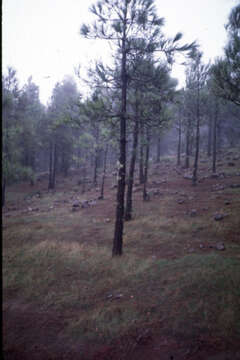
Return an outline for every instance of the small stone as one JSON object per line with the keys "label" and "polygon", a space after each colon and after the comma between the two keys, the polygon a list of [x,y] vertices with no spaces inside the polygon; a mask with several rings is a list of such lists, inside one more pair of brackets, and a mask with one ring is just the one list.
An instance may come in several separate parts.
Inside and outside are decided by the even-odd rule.
{"label": "small stone", "polygon": [[114,297],[114,299],[119,299],[123,297],[123,294],[116,294]]}
{"label": "small stone", "polygon": [[71,206],[74,208],[80,207],[80,202],[78,201],[74,201],[73,205]]}
{"label": "small stone", "polygon": [[196,209],[192,209],[190,213],[191,218],[192,217],[195,217],[197,214],[197,210]]}
{"label": "small stone", "polygon": [[214,221],[219,221],[223,219],[224,219],[224,215],[222,214],[216,214],[214,218],[216,220]]}
{"label": "small stone", "polygon": [[178,204],[183,204],[184,202],[184,200],[183,199],[179,199],[178,202]]}
{"label": "small stone", "polygon": [[105,221],[107,223],[111,222],[110,221],[110,218],[106,218]]}
{"label": "small stone", "polygon": [[201,244],[199,245],[200,249],[203,249],[205,247],[203,246],[205,245]]}
{"label": "small stone", "polygon": [[159,189],[157,189],[153,191],[153,195],[157,196],[162,195]]}
{"label": "small stone", "polygon": [[220,251],[226,250],[225,249],[225,245],[223,243],[220,243],[216,244],[215,248]]}
{"label": "small stone", "polygon": [[226,205],[230,205],[232,203],[228,200],[227,200],[223,203]]}
{"label": "small stone", "polygon": [[231,184],[230,187],[234,189],[236,188],[240,188],[240,184]]}
{"label": "small stone", "polygon": [[184,179],[192,180],[193,176],[192,178],[192,175],[186,175],[188,174],[184,175]]}

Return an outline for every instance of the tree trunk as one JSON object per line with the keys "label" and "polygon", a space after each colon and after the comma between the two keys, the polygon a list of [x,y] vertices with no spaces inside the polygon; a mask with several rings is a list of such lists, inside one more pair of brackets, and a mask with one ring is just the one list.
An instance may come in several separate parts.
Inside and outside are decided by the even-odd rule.
{"label": "tree trunk", "polygon": [[55,188],[55,184],[56,166],[56,155],[57,157],[56,150],[56,144],[51,143],[50,148],[49,168],[49,178],[48,189],[51,190]]}
{"label": "tree trunk", "polygon": [[120,256],[122,253],[123,233],[124,221],[124,206],[125,184],[126,162],[126,113],[127,91],[127,85],[126,62],[126,37],[127,15],[127,2],[124,11],[123,37],[122,40],[122,49],[121,72],[121,106],[120,129],[120,151],[119,164],[118,179],[117,200],[116,215],[114,237],[113,241],[112,256]]}
{"label": "tree trunk", "polygon": [[217,142],[217,128],[218,110],[218,102],[216,98],[215,101],[215,110],[213,126],[213,147],[212,170],[213,173],[216,173],[216,164]]}
{"label": "tree trunk", "polygon": [[138,111],[138,103],[136,99],[136,115],[134,128],[133,139],[133,143],[132,154],[130,164],[129,172],[128,185],[127,196],[126,205],[125,220],[127,221],[132,219],[132,192],[134,180],[134,175],[136,159],[138,142],[138,132],[139,128]]}
{"label": "tree trunk", "polygon": [[177,160],[177,165],[180,166],[181,164],[181,141],[182,129],[182,125],[181,127],[182,123],[180,117],[179,120],[178,135],[178,145]]}
{"label": "tree trunk", "polygon": [[55,142],[53,150],[53,180],[52,178],[53,185],[53,189],[55,188],[56,178],[56,173],[57,157],[57,147]]}
{"label": "tree trunk", "polygon": [[190,119],[188,119],[187,127],[186,136],[186,151],[185,164],[185,168],[189,169],[189,159],[190,153],[189,149],[190,143]]}
{"label": "tree trunk", "polygon": [[147,129],[147,133],[146,135],[147,139],[146,150],[145,156],[144,171],[144,177],[143,196],[143,200],[145,201],[149,200],[149,196],[147,192],[147,188],[148,174],[149,156],[150,142],[149,129]]}
{"label": "tree trunk", "polygon": [[107,144],[105,149],[104,156],[103,171],[103,175],[102,179],[101,190],[100,199],[104,199],[104,186],[105,182],[106,170],[107,158],[108,148],[108,144]]}
{"label": "tree trunk", "polygon": [[49,175],[48,188],[49,190],[52,189],[52,179],[53,163],[53,146],[52,141],[50,145],[49,158]]}
{"label": "tree trunk", "polygon": [[94,163],[94,171],[93,182],[93,186],[95,186],[96,188],[97,184],[97,179],[98,173],[97,175],[98,165],[98,153],[97,148],[95,152]]}
{"label": "tree trunk", "polygon": [[143,156],[143,127],[141,121],[140,122],[140,143],[139,160],[139,183],[142,184],[144,183],[144,170],[143,161],[144,163]]}
{"label": "tree trunk", "polygon": [[[216,146],[218,150],[218,153],[220,153],[222,149],[222,145],[223,141],[222,136],[222,127],[221,120],[220,118],[217,122],[217,142]],[[216,106],[218,106],[217,104]]]}
{"label": "tree trunk", "polygon": [[212,140],[213,135],[212,133],[213,127],[212,120],[212,116],[210,113],[208,124],[208,139],[207,156],[210,157],[211,157],[212,149],[212,142],[213,138]]}
{"label": "tree trunk", "polygon": [[196,114],[197,118],[196,131],[196,145],[195,154],[194,167],[193,172],[192,183],[195,187],[197,184],[197,176],[198,166],[199,150],[200,132],[200,89],[199,84],[198,82],[197,93],[197,110]]}
{"label": "tree trunk", "polygon": [[198,167],[199,149],[200,132],[199,119],[198,117],[197,120],[196,137],[196,147],[195,152],[194,167],[193,172],[192,183],[194,186],[197,185],[197,175]]}
{"label": "tree trunk", "polygon": [[6,180],[4,176],[3,180],[2,189],[2,207],[6,206],[5,205],[6,191]]}
{"label": "tree trunk", "polygon": [[35,175],[34,176],[35,172],[35,151],[33,148],[32,151],[30,155],[30,165],[32,170],[32,174],[33,173],[31,178],[30,181],[30,185],[33,186],[35,185],[34,177]]}

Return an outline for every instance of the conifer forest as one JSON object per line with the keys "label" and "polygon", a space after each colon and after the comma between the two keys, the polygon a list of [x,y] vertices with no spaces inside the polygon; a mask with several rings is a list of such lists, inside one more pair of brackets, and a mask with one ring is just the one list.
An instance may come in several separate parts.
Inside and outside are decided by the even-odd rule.
{"label": "conifer forest", "polygon": [[[189,360],[240,359],[240,4],[237,0],[228,15],[225,30],[227,37],[222,56],[205,63],[203,50],[197,40],[187,41],[181,31],[170,37],[164,31],[166,19],[159,16],[154,0],[101,0],[92,4],[89,10],[93,20],[79,23],[79,36],[87,42],[95,41],[108,43],[112,52],[108,63],[97,61],[89,65],[87,74],[82,75],[81,64],[76,64],[75,76],[66,75],[54,87],[47,105],[41,102],[39,86],[30,74],[26,83],[22,85],[17,69],[9,65],[2,73],[2,207],[3,359],[50,360],[121,360],[170,359]],[[179,87],[179,80],[171,74],[175,62],[181,63],[184,73],[184,85]]]}

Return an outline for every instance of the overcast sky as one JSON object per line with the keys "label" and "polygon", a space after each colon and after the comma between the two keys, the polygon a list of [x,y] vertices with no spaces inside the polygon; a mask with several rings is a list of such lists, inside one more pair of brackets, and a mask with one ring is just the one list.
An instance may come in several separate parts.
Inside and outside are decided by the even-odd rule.
{"label": "overcast sky", "polygon": [[[109,49],[104,47],[103,41],[91,41],[81,38],[79,30],[82,23],[91,21],[92,16],[89,11],[89,6],[96,1],[88,0],[3,0],[3,16],[2,34],[3,73],[7,66],[13,66],[17,71],[17,76],[20,81],[20,85],[24,84],[29,76],[33,75],[33,80],[40,88],[40,99],[45,105],[57,80],[61,81],[65,75],[74,75],[74,67],[80,64],[85,68],[95,59],[107,60],[106,54]],[[168,35],[172,36],[179,31],[183,32],[185,42],[191,42],[196,40],[200,43],[205,62],[223,54],[223,48],[227,39],[224,25],[227,21],[231,8],[237,4],[240,0],[155,0],[159,16],[165,18],[164,32]],[[173,76],[183,80],[183,74],[178,66],[173,73]]]}

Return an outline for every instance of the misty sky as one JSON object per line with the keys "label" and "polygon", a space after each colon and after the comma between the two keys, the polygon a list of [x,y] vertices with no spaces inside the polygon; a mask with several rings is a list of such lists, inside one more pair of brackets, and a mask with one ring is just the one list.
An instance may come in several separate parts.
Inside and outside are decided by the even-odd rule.
{"label": "misty sky", "polygon": [[[56,82],[62,80],[65,74],[74,75],[74,67],[80,64],[85,68],[95,59],[102,59],[105,63],[108,59],[109,47],[104,45],[104,41],[91,41],[81,38],[79,31],[82,22],[90,22],[93,17],[88,10],[90,5],[96,2],[91,0],[3,0],[2,9],[3,13],[2,38],[3,73],[8,65],[15,67],[21,86],[32,74],[34,82],[40,87],[40,99],[45,105]],[[163,32],[172,37],[178,30],[184,33],[184,41],[191,42],[197,39],[204,54],[204,61],[223,55],[223,48],[227,39],[226,32],[224,28],[231,8],[237,4],[239,0],[156,0],[155,3],[157,7],[159,16],[165,18],[166,24]],[[178,65],[173,72],[173,76],[183,80],[183,71]]]}

